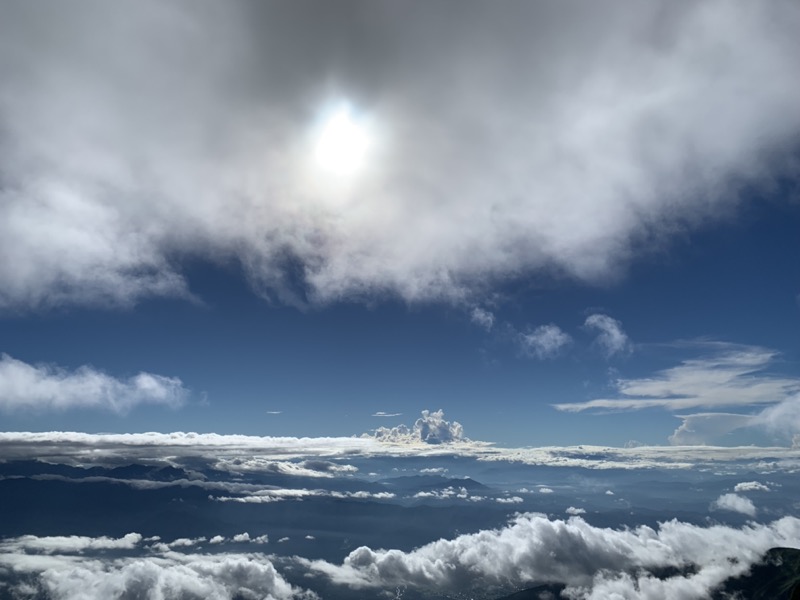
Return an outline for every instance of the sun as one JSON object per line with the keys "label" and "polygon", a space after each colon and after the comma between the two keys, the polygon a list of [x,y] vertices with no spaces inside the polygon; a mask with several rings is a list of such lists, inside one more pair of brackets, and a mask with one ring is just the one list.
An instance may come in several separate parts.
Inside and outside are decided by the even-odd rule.
{"label": "sun", "polygon": [[340,176],[350,176],[363,168],[370,141],[366,126],[353,113],[352,109],[346,105],[342,105],[331,111],[323,120],[318,131],[314,152],[315,158],[318,165],[328,172]]}

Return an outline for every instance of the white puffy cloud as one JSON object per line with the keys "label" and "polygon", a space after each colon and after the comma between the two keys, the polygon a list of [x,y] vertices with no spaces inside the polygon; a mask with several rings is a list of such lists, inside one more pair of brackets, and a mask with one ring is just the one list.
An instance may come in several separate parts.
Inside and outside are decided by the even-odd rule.
{"label": "white puffy cloud", "polygon": [[[743,573],[771,547],[796,544],[800,530],[800,519],[787,517],[767,525],[753,524],[739,529],[725,526],[700,527],[675,520],[663,523],[656,529],[645,526],[621,530],[593,527],[577,516],[566,521],[548,519],[545,515],[525,514],[516,516],[507,527],[459,536],[451,540],[438,540],[408,552],[360,547],[349,554],[341,565],[320,561],[302,561],[311,568],[327,576],[334,582],[354,588],[388,588],[398,585],[406,585],[425,590],[447,590],[451,593],[479,590],[484,593],[496,587],[536,582],[562,583],[570,586],[578,598],[614,597],[600,593],[611,589],[614,582],[622,580],[632,584],[631,589],[642,593],[619,597],[638,598],[679,597],[687,600],[707,598],[712,590],[729,577]],[[653,573],[666,568],[678,569],[686,573],[660,581]],[[655,591],[668,588],[684,590],[685,594],[658,596]]]}
{"label": "white puffy cloud", "polygon": [[447,499],[452,498],[465,499],[469,498],[469,493],[467,489],[463,487],[457,488],[449,487],[441,490],[421,491],[414,494],[413,498],[428,498]]}
{"label": "white puffy cloud", "polygon": [[712,510],[726,510],[741,513],[751,517],[755,517],[757,510],[753,502],[749,498],[732,493],[728,493],[722,495],[710,505]]}
{"label": "white puffy cloud", "polygon": [[552,358],[558,355],[565,347],[571,343],[571,337],[554,324],[542,325],[531,331],[526,333],[519,332],[517,339],[520,347],[524,354],[541,359]]}
{"label": "white puffy cloud", "polygon": [[416,420],[412,428],[402,425],[390,428],[380,427],[372,434],[364,434],[368,437],[373,437],[378,440],[395,443],[421,443],[437,445],[455,442],[468,441],[464,436],[462,424],[455,421],[450,422],[444,419],[444,413],[441,409],[437,411],[423,410],[421,417]]}
{"label": "white puffy cloud", "polygon": [[586,510],[582,508],[578,508],[571,506],[564,511],[568,514],[575,516],[583,514],[587,513],[586,512]]}
{"label": "white puffy cloud", "polygon": [[422,474],[434,474],[443,475],[449,471],[449,469],[442,467],[431,467],[429,468],[425,468],[418,470]]}
{"label": "white puffy cloud", "polygon": [[[462,3],[457,24],[439,5],[418,0],[412,10],[374,3],[356,4],[354,18],[340,19],[332,6],[304,12],[301,7],[267,4],[161,2],[146,0],[119,7],[98,1],[76,7],[53,1],[42,11],[25,2],[6,7],[0,26],[0,101],[2,185],[0,208],[0,306],[31,308],[73,303],[129,303],[151,295],[187,295],[187,286],[178,257],[234,258],[258,293],[287,302],[320,302],[392,292],[406,299],[448,299],[461,302],[499,279],[539,271],[597,282],[613,277],[643,248],[661,245],[673,232],[737,208],[737,182],[765,180],[780,163],[800,126],[800,84],[796,79],[800,10],[792,0],[747,4],[710,0],[692,3],[623,1],[609,11],[598,5]],[[330,180],[313,165],[313,128],[327,103],[348,99],[372,132],[374,153],[356,179]]]}
{"label": "white puffy cloud", "polygon": [[[178,598],[200,597],[218,600],[230,600],[243,597],[271,598],[275,600],[315,600],[317,595],[291,585],[278,573],[269,559],[261,554],[192,554],[182,551],[206,539],[179,538],[168,544],[157,543],[147,547],[141,546],[142,536],[136,532],[119,538],[72,536],[55,536],[41,537],[29,535],[0,540],[0,573],[11,569],[18,575],[25,575],[34,578],[21,585],[34,584],[54,600],[104,600],[117,597]],[[17,589],[13,583],[10,588],[13,597],[23,597],[24,589]],[[221,536],[215,536],[210,543],[217,543]]]}
{"label": "white puffy cloud", "polygon": [[181,548],[195,546],[208,540],[204,537],[199,537],[197,538],[178,538],[164,545],[170,548]]}
{"label": "white puffy cloud", "polygon": [[736,492],[761,491],[767,492],[771,491],[768,486],[756,481],[749,481],[745,482],[741,482],[735,485],[734,490]]}
{"label": "white puffy cloud", "polygon": [[159,404],[175,408],[184,402],[188,394],[180,379],[143,372],[124,380],[113,377],[86,365],[72,371],[50,365],[31,365],[5,354],[0,354],[0,410],[8,411],[29,410],[39,411],[68,409],[81,407],[105,409],[124,414],[139,404]]}
{"label": "white puffy cloud", "polygon": [[501,497],[495,498],[495,502],[502,504],[518,504],[524,502],[523,498],[516,496],[510,496],[508,497]]}
{"label": "white puffy cloud", "polygon": [[88,600],[105,600],[109,598],[146,595],[150,597],[199,597],[220,600],[230,600],[243,597],[264,597],[279,600],[316,599],[316,595],[290,585],[264,556],[227,554],[223,555],[186,555],[172,554],[167,557],[129,558],[103,562],[98,560],[75,562],[66,557],[49,565],[41,571],[25,568],[30,561],[15,560],[11,557],[0,556],[0,561],[14,566],[19,571],[29,571],[35,575],[39,584],[53,600],[71,600],[77,598]]}
{"label": "white puffy cloud", "polygon": [[678,366],[659,371],[654,376],[637,379],[620,379],[615,383],[620,397],[596,399],[585,402],[555,404],[556,408],[563,411],[577,412],[589,409],[608,410],[631,410],[658,407],[676,410],[700,407],[746,406],[775,404],[783,407],[782,402],[791,398],[800,391],[800,378],[776,375],[764,372],[774,360],[777,352],[761,347],[718,342],[698,342],[690,346],[713,351],[709,356],[685,360]]}
{"label": "white puffy cloud", "polygon": [[605,314],[592,314],[586,318],[584,326],[598,332],[596,342],[603,350],[608,358],[616,354],[622,354],[630,351],[631,347],[631,343],[627,335],[622,328],[621,322]]}

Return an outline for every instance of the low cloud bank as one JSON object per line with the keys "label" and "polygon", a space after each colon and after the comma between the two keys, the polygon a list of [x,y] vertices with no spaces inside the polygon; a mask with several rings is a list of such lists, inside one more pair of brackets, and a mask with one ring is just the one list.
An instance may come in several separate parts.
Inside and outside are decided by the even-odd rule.
{"label": "low cloud bank", "polygon": [[[562,520],[551,520],[541,514],[522,514],[514,518],[506,528],[459,536],[451,540],[439,540],[409,552],[361,547],[350,553],[340,566],[319,560],[303,562],[312,570],[341,585],[356,589],[385,588],[406,585],[422,590],[453,593],[465,593],[547,582],[566,584],[568,597],[576,599],[629,598],[651,600],[667,598],[704,599],[727,578],[745,573],[769,548],[777,546],[797,546],[800,533],[800,519],[787,517],[766,525],[752,524],[739,529],[725,526],[701,527],[673,520],[662,524],[656,529],[644,526],[621,530],[593,527],[579,517]],[[676,569],[680,574],[661,580],[654,574],[663,569]]]}
{"label": "low cloud bank", "polygon": [[[421,432],[407,427],[379,428],[376,432],[356,437],[326,438],[271,437],[188,432],[115,434],[95,434],[76,432],[0,432],[0,454],[7,460],[43,460],[81,466],[99,465],[110,466],[129,464],[138,460],[162,461],[164,465],[185,465],[190,470],[194,469],[194,461],[201,456],[211,467],[233,472],[267,471],[290,475],[326,477],[335,473],[310,469],[298,460],[319,458],[330,459],[387,456],[459,456],[488,461],[516,462],[531,465],[573,467],[592,469],[670,469],[721,468],[760,472],[766,471],[796,470],[800,464],[800,448],[777,447],[645,446],[622,448],[595,446],[512,448],[497,448],[488,443],[466,439],[460,424],[452,422],[443,434],[457,439],[457,443],[422,443]],[[348,475],[353,466],[337,463],[341,470],[334,475]]]}
{"label": "low cloud bank", "polygon": [[[168,544],[158,543],[147,546],[139,533],[131,533],[121,538],[55,537],[25,536],[3,540],[0,544],[0,577],[9,583],[7,589],[14,598],[36,597],[41,590],[52,600],[106,600],[110,598],[207,598],[217,600],[232,600],[236,598],[267,598],[271,600],[316,600],[318,595],[289,584],[278,571],[267,556],[257,553],[187,554],[174,550],[193,546],[206,539],[178,539]],[[95,553],[109,549],[133,552],[139,555],[110,558]],[[244,533],[233,541],[252,541]],[[225,541],[220,535],[214,537],[213,544]]]}

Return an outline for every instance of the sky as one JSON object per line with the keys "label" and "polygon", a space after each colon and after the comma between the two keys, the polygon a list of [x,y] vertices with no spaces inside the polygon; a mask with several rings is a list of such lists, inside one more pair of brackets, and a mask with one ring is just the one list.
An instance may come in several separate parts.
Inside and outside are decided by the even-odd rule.
{"label": "sky", "polygon": [[587,4],[510,2],[505,4],[426,2],[148,2],[114,6],[89,0],[74,4],[3,1],[0,7],[0,416],[4,431],[159,432],[185,431],[266,436],[350,436],[415,422],[422,410],[443,410],[450,434],[512,447],[574,445],[797,445],[800,441],[800,157],[799,6],[790,0],[748,5],[722,1]]}

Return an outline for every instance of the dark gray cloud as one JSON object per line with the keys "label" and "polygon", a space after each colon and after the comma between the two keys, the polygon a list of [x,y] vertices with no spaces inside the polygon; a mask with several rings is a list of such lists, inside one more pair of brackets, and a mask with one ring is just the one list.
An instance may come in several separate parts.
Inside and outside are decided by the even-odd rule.
{"label": "dark gray cloud", "polygon": [[[77,4],[4,2],[0,8],[0,255],[0,307],[11,308],[79,303],[128,304],[148,295],[188,295],[180,263],[186,256],[239,262],[257,292],[284,302],[317,302],[387,293],[413,299],[468,300],[499,279],[544,270],[591,281],[618,275],[636,248],[666,240],[673,231],[736,208],[738,183],[771,178],[800,127],[800,85],[798,80],[800,8],[789,0],[749,5],[710,0],[694,3],[617,1],[612,7],[581,3],[463,3],[366,1],[337,3],[139,2],[122,6],[87,0]],[[364,170],[346,182],[331,180],[312,163],[314,129],[327,108],[345,100],[372,135]]]}

